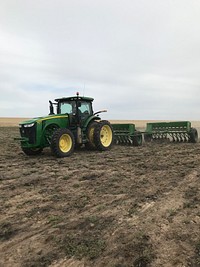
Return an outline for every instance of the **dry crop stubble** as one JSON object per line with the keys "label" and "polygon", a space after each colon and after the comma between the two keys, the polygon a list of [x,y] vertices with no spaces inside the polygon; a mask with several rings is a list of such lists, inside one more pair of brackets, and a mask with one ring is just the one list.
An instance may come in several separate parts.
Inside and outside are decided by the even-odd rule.
{"label": "dry crop stubble", "polygon": [[0,127],[0,252],[1,256],[0,265],[5,266],[70,266],[74,267],[91,266],[124,266],[200,266],[199,250],[200,198],[200,169],[199,164],[200,144],[178,143],[155,143],[145,144],[140,147],[114,146],[111,151],[101,152],[83,150],[77,150],[70,158],[57,159],[52,156],[49,149],[45,149],[43,154],[37,157],[27,157],[21,150],[18,143],[14,142],[13,137],[18,135],[18,129],[14,127]]}

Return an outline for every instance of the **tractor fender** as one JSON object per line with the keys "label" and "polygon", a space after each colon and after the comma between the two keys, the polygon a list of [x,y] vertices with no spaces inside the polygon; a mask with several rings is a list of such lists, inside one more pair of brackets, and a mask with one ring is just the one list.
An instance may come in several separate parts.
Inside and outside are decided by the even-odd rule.
{"label": "tractor fender", "polygon": [[93,121],[98,121],[102,119],[98,116],[90,116],[86,121],[84,124],[83,129],[85,131],[90,123]]}

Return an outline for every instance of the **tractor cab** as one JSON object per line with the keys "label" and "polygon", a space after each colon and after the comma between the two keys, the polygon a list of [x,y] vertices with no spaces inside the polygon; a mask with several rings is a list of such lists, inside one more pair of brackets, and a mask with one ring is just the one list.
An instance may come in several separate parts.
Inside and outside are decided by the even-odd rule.
{"label": "tractor cab", "polygon": [[[85,97],[79,96],[78,92],[77,95],[72,97],[66,97],[55,99],[57,108],[57,114],[67,114],[69,115],[70,125],[73,126],[83,126],[86,120],[94,114],[92,106],[92,103],[94,99],[89,97]],[[54,114],[53,104],[50,100],[50,114]]]}

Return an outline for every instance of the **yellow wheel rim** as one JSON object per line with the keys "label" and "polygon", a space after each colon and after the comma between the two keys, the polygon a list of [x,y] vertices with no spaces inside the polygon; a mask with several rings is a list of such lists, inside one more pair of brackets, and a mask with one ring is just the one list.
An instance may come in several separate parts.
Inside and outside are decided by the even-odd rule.
{"label": "yellow wheel rim", "polygon": [[107,147],[111,144],[112,140],[112,132],[111,128],[107,125],[103,126],[100,133],[101,143],[102,143],[104,147]]}
{"label": "yellow wheel rim", "polygon": [[60,137],[59,142],[59,147],[62,152],[65,153],[69,152],[72,146],[72,140],[70,136],[71,135],[65,134],[64,134]]}

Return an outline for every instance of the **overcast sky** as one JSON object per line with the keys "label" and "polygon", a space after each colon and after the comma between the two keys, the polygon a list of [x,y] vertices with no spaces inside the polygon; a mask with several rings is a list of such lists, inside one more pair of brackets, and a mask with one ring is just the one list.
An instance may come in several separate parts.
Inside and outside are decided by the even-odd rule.
{"label": "overcast sky", "polygon": [[140,119],[183,120],[199,120],[200,116],[200,0],[194,0],[67,0],[0,0],[0,117],[34,117],[48,114],[48,100],[60,97],[74,95],[78,90],[83,95],[95,98],[94,105],[95,111],[106,108],[109,112],[101,117],[107,119],[127,119],[136,120]]}

